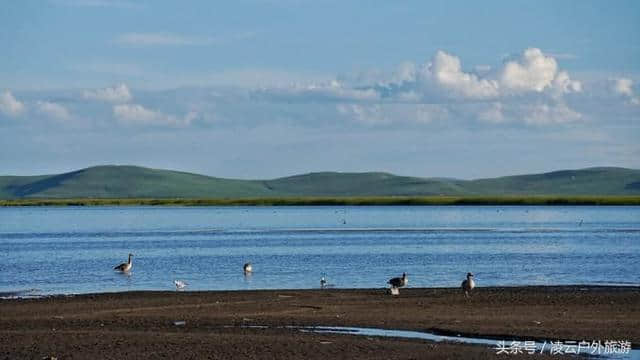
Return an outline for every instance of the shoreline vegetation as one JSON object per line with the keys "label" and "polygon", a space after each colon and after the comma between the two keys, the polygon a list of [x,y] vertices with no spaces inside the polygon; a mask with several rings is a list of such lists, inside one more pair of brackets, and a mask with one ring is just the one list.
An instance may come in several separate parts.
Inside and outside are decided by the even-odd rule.
{"label": "shoreline vegetation", "polygon": [[595,205],[610,206],[640,206],[640,196],[559,196],[386,196],[364,197],[284,197],[262,198],[229,198],[225,199],[213,198],[70,198],[14,199],[0,199],[0,207],[41,206],[186,206],[398,206],[436,206],[449,205],[453,206],[476,205],[503,205],[507,206],[532,205],[591,206]]}

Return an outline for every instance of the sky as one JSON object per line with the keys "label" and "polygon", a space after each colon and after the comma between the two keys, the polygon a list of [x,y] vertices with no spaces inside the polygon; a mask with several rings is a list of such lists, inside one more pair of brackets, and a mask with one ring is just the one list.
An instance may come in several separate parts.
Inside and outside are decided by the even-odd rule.
{"label": "sky", "polygon": [[478,178],[600,166],[640,167],[640,1],[528,1],[250,0],[218,1],[106,0],[26,0],[3,2],[0,6],[0,175],[26,175],[59,173],[102,164],[128,164],[193,172],[220,177],[264,179],[318,171],[383,171],[408,176]]}

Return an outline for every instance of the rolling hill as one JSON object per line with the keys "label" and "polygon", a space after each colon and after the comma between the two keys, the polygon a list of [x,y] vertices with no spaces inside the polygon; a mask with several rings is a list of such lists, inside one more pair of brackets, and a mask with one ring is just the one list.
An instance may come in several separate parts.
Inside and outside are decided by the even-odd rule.
{"label": "rolling hill", "polygon": [[511,176],[473,180],[409,177],[379,172],[354,173],[320,172],[268,180],[244,180],[219,178],[183,172],[131,166],[110,166],[92,167],[62,174],[31,176],[0,176],[0,199],[114,198],[210,198],[215,199],[244,198],[332,196],[422,196],[439,195],[462,196],[549,195],[640,195],[640,170],[606,167],[558,171],[540,174]]}

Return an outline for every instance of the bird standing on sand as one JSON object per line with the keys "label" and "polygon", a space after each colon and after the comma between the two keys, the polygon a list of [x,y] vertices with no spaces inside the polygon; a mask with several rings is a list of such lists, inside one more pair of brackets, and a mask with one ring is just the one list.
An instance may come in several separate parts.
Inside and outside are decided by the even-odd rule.
{"label": "bird standing on sand", "polygon": [[389,280],[388,283],[389,284],[394,288],[398,288],[406,286],[408,282],[407,274],[403,272],[403,273],[402,277],[396,277]]}
{"label": "bird standing on sand", "polygon": [[133,254],[129,253],[128,261],[127,263],[123,263],[113,268],[115,270],[123,272],[128,272],[131,270],[132,266],[132,258]]}
{"label": "bird standing on sand", "polygon": [[474,275],[471,272],[467,273],[467,279],[462,282],[461,287],[465,294],[465,297],[469,298],[469,292],[475,287],[475,283],[473,279]]}
{"label": "bird standing on sand", "polygon": [[322,276],[320,282],[320,284],[321,288],[325,288],[325,287],[327,284],[327,282],[324,276]]}
{"label": "bird standing on sand", "polygon": [[250,263],[245,263],[243,267],[243,269],[245,274],[249,274],[252,273],[252,264]]}

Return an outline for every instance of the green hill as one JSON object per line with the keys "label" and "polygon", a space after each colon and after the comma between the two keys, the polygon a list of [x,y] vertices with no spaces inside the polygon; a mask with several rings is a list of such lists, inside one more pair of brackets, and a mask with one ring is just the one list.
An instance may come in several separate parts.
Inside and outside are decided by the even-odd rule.
{"label": "green hill", "polygon": [[466,181],[464,186],[475,194],[526,195],[634,195],[640,194],[640,170],[610,167],[600,167],[577,170],[565,170],[539,174],[514,176]]}
{"label": "green hill", "polygon": [[273,194],[258,182],[241,180],[223,179],[182,172],[152,169],[133,166],[98,166],[62,174],[45,176],[29,177],[0,177],[1,194],[6,198],[194,198],[247,197],[259,197]]}
{"label": "green hill", "polygon": [[363,173],[352,173],[320,172],[281,178],[264,182],[269,188],[279,193],[286,193],[301,196],[403,196],[448,194],[457,195],[465,193],[465,189],[458,185],[449,183],[438,179],[398,176],[386,173],[375,172]]}
{"label": "green hill", "polygon": [[243,180],[218,178],[183,172],[154,169],[132,166],[98,166],[62,174],[33,176],[0,176],[0,199],[93,198],[209,198],[213,199],[234,198],[372,196],[430,196],[435,195],[468,196],[540,195],[640,195],[640,170],[620,168],[593,168],[578,170],[566,170],[540,174],[512,176],[487,179],[467,180],[409,177],[378,172],[356,173],[320,172],[268,180]]}

